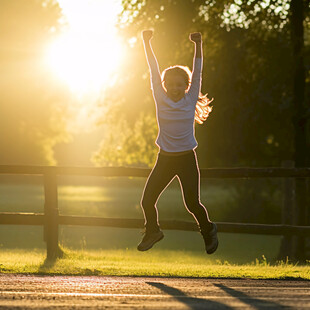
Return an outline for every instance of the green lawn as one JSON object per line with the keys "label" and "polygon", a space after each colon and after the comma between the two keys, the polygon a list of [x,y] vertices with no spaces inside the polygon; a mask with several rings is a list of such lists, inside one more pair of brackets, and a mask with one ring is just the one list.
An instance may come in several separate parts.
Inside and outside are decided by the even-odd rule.
{"label": "green lawn", "polygon": [[[111,275],[213,277],[290,278],[298,278],[309,279],[309,266],[296,266],[289,263],[276,263],[281,241],[281,236],[266,236],[219,233],[220,246],[216,253],[210,256],[205,254],[202,238],[198,232],[164,231],[166,237],[148,253],[140,253],[135,248],[141,237],[139,229],[121,229],[101,227],[81,227],[59,226],[59,240],[66,253],[65,257],[57,261],[54,265],[44,264],[45,254],[45,246],[42,227],[0,225],[0,266],[2,272],[69,274],[84,275],[88,274]],[[104,180],[101,184],[94,184],[87,186],[79,184],[69,185],[62,180],[58,189],[59,197],[59,212],[63,214],[133,218],[143,218],[139,204],[145,179],[120,179]],[[39,184],[9,184],[1,183],[0,188],[0,212],[43,212],[44,198],[43,186]],[[205,203],[214,221],[222,221],[232,201],[231,188],[209,182],[202,185],[202,199]],[[194,220],[184,207],[179,186],[174,184],[163,194],[158,203],[160,219]]]}
{"label": "green lawn", "polygon": [[[142,214],[140,206],[140,201],[144,186],[145,178],[118,178],[98,179],[98,184],[88,186],[79,184],[72,185],[69,180],[63,178],[59,178],[58,194],[59,208],[60,213],[66,215],[85,215],[115,217],[142,218]],[[25,183],[9,184],[0,184],[0,212],[43,212],[44,204],[44,192],[42,184],[29,184]],[[201,199],[206,205],[213,218],[218,221],[223,217],[232,200],[231,189],[202,182]],[[175,218],[187,220],[192,220],[191,216],[185,209],[178,181],[174,180],[167,190],[161,196],[157,204],[160,214],[164,218]]]}
{"label": "green lawn", "polygon": [[181,277],[201,277],[234,278],[273,279],[299,279],[310,280],[310,265],[300,266],[287,263],[278,263],[271,266],[264,257],[250,264],[231,264],[227,262],[215,261],[202,253],[191,253],[184,251],[160,250],[153,250],[145,253],[141,253],[134,250],[116,250],[72,251],[65,249],[65,256],[54,263],[44,261],[45,253],[41,250],[28,251],[20,250],[9,250],[1,251],[0,256],[1,263],[0,267],[2,273],[50,274],[59,275],[98,275],[121,276],[158,276]]}

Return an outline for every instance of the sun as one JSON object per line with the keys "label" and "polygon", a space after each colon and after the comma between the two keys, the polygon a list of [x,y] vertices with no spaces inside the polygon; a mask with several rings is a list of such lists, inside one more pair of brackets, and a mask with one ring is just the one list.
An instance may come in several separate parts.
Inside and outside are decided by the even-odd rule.
{"label": "sun", "polygon": [[117,70],[120,65],[122,57],[122,45],[117,33],[115,25],[121,9],[121,1],[111,0],[107,1],[97,0],[57,0],[60,6],[67,24],[67,30],[50,45],[47,50],[46,57],[48,65],[54,74],[61,80],[67,84],[72,92],[76,94],[87,94],[99,92],[103,87],[111,82],[112,76]]}

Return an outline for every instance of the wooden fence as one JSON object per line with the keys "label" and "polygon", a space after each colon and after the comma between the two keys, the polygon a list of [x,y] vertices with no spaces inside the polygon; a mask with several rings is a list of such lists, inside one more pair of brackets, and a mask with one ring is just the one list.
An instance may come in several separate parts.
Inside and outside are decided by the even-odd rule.
{"label": "wooden fence", "polygon": [[[143,219],[110,218],[71,216],[59,215],[58,202],[58,193],[57,176],[65,175],[84,176],[117,177],[147,177],[151,169],[120,167],[65,167],[43,166],[16,166],[0,165],[0,174],[11,175],[41,175],[44,179],[44,190],[45,196],[44,213],[12,213],[6,212],[0,213],[0,224],[11,225],[44,225],[44,239],[47,245],[47,259],[53,259],[62,255],[58,243],[58,225],[100,226],[126,228],[143,228]],[[277,225],[273,225],[242,223],[217,223],[219,232],[256,234],[279,235],[284,236],[284,244],[282,244],[282,255],[295,256],[288,247],[286,243],[291,242],[291,237],[304,238],[310,236],[310,226],[292,225],[290,218],[292,211],[292,203],[294,203],[294,193],[292,179],[310,178],[310,168],[280,167],[282,168],[209,168],[200,170],[201,178],[285,178],[286,182],[284,182],[285,197],[282,220],[282,224]],[[162,220],[161,225],[162,229],[192,231],[197,231],[198,229],[195,222]]]}

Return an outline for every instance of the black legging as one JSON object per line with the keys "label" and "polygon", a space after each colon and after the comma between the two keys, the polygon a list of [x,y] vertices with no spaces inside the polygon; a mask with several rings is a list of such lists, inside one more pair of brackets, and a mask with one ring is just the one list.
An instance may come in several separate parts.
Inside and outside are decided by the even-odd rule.
{"label": "black legging", "polygon": [[142,197],[141,204],[145,218],[145,226],[148,231],[156,231],[159,229],[157,208],[156,203],[159,197],[163,191],[175,176],[177,175],[182,189],[183,199],[188,211],[193,215],[201,231],[207,231],[211,229],[212,225],[209,219],[207,211],[200,201],[200,175],[195,151],[194,150],[182,155],[176,156],[164,155],[161,153],[158,154],[157,161],[147,180]]}

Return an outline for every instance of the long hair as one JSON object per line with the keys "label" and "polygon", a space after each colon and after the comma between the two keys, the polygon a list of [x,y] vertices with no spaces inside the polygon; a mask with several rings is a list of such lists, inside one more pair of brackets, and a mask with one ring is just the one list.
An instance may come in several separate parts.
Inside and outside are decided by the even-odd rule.
{"label": "long hair", "polygon": [[[212,106],[210,106],[210,103],[214,100],[208,98],[207,95],[203,95],[200,91],[196,105],[195,112],[195,121],[200,124],[202,124],[208,117],[212,110]],[[177,66],[172,66],[165,69],[162,74],[162,81],[164,82],[167,76],[172,76],[177,75],[183,77],[185,82],[186,82],[187,88],[187,92],[189,88],[191,83],[192,73],[190,69],[186,66],[176,65]]]}

